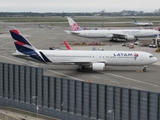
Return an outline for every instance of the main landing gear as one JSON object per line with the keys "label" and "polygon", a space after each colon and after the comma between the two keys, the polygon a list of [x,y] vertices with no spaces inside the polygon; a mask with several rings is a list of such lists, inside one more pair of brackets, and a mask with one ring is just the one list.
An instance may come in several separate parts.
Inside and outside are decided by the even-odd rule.
{"label": "main landing gear", "polygon": [[84,72],[86,70],[92,71],[93,70],[92,67],[88,66],[80,66],[75,70],[78,72]]}
{"label": "main landing gear", "polygon": [[81,68],[77,68],[77,70],[75,71],[80,72],[84,72],[85,67],[83,65]]}
{"label": "main landing gear", "polygon": [[77,68],[77,70],[75,71],[79,72],[83,72],[85,70],[83,69]]}
{"label": "main landing gear", "polygon": [[145,66],[144,65],[143,72],[147,72],[146,71],[147,66]]}

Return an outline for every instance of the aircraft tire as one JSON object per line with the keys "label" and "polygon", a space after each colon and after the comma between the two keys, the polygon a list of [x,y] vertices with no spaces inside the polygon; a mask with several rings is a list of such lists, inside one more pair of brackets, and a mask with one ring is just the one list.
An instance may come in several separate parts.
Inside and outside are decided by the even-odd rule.
{"label": "aircraft tire", "polygon": [[78,68],[75,70],[78,72],[82,71]]}
{"label": "aircraft tire", "polygon": [[82,67],[81,72],[84,72],[84,69]]}

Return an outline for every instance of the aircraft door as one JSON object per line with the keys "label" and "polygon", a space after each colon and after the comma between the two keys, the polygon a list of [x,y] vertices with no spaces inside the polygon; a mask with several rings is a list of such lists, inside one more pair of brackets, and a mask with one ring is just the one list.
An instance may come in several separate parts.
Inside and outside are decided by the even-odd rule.
{"label": "aircraft door", "polygon": [[[143,62],[144,57],[142,53],[139,57],[140,57],[140,62]],[[135,56],[136,58],[136,55]],[[137,57],[138,57],[138,56],[137,55]]]}

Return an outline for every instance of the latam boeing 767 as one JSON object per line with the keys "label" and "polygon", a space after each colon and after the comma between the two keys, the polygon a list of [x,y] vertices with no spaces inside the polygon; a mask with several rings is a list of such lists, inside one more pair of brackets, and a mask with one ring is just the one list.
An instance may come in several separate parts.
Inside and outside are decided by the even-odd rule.
{"label": "latam boeing 767", "polygon": [[44,63],[58,64],[63,65],[67,64],[76,65],[78,66],[77,71],[83,71],[87,68],[91,68],[92,70],[99,71],[103,71],[106,65],[107,66],[144,66],[143,72],[144,71],[145,73],[146,69],[146,66],[150,64],[155,63],[157,60],[158,59],[151,54],[146,52],[138,51],[96,51],[76,50],[45,50],[37,49],[23,36],[22,35],[15,27],[11,27],[10,32],[11,35],[14,40],[14,43],[18,52],[13,55],[19,57],[26,56],[32,58],[32,59],[40,61]]}
{"label": "latam boeing 767", "polygon": [[71,17],[67,17],[70,27],[71,27],[72,31],[70,31],[64,30],[69,34],[83,37],[96,38],[110,38],[111,40],[118,41],[122,39],[127,40],[125,41],[132,40],[138,40],[140,38],[154,38],[160,33],[156,30],[150,29],[124,29],[108,30],[82,30],[82,29]]}

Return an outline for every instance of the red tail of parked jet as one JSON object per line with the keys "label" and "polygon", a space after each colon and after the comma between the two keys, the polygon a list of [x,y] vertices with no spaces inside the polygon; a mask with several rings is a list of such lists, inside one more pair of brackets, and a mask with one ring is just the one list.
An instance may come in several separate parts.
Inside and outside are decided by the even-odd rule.
{"label": "red tail of parked jet", "polygon": [[68,50],[72,50],[72,49],[66,41],[63,42],[65,46],[67,49]]}

